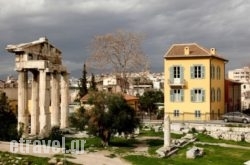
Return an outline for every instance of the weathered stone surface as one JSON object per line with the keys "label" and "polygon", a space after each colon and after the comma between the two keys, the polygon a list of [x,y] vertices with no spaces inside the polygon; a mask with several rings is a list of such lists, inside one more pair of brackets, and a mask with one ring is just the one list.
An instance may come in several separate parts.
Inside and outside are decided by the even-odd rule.
{"label": "weathered stone surface", "polygon": [[48,164],[53,165],[55,165],[57,163],[57,159],[54,157],[52,158],[48,161]]}
{"label": "weathered stone surface", "polygon": [[[23,129],[23,136],[27,138],[29,125],[28,116],[31,115],[31,134],[36,135],[39,133],[41,137],[45,137],[49,134],[51,127],[51,122],[53,126],[57,125],[63,128],[68,127],[68,80],[66,67],[62,65],[61,51],[49,43],[47,38],[42,37],[38,40],[31,42],[27,43],[23,43],[15,45],[7,45],[6,49],[10,52],[15,54],[16,69],[18,72],[18,122],[19,123],[18,129]],[[32,105],[31,109],[28,112],[28,97],[27,93],[28,87],[28,74],[29,70],[33,74],[32,85],[32,95],[31,99]],[[51,103],[52,117],[49,109],[50,107],[50,101]],[[61,98],[59,95],[59,88],[61,88]],[[59,105],[59,100],[61,100],[61,108]],[[61,75],[61,79],[57,78]],[[58,85],[61,84],[61,87]]]}
{"label": "weathered stone surface", "polygon": [[194,159],[198,156],[202,156],[204,151],[204,149],[202,148],[197,147],[193,147],[187,151],[186,154],[186,158],[189,159]]}

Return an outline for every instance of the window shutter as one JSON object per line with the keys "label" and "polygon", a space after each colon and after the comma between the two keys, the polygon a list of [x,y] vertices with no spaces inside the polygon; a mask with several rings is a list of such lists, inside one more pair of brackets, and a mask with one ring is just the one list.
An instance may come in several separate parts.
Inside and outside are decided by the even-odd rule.
{"label": "window shutter", "polygon": [[181,101],[184,101],[184,90],[182,89],[180,90],[181,94],[180,92],[181,96]]}
{"label": "window shutter", "polygon": [[184,79],[184,69],[181,65],[180,68],[180,77],[182,83]]}
{"label": "window shutter", "polygon": [[215,100],[215,91],[213,87],[211,90],[211,102],[214,102]]}
{"label": "window shutter", "polygon": [[210,74],[211,72],[211,79],[214,79],[214,65],[211,65]]}
{"label": "window shutter", "polygon": [[204,80],[205,77],[205,66],[202,65],[201,68],[201,75]]}
{"label": "window shutter", "polygon": [[194,99],[195,96],[194,95],[194,90],[191,90],[191,95],[190,93],[191,97],[191,102],[192,102],[196,101]]}
{"label": "window shutter", "polygon": [[221,70],[219,66],[218,67],[218,78],[220,81]]}
{"label": "window shutter", "polygon": [[174,66],[170,67],[170,82],[173,83],[174,75],[173,71],[174,73],[174,68],[173,67]]}
{"label": "window shutter", "polygon": [[215,79],[215,68],[213,64],[212,67],[212,79]]}
{"label": "window shutter", "polygon": [[204,103],[205,99],[205,90],[202,90],[202,100]]}
{"label": "window shutter", "polygon": [[172,88],[170,91],[170,101],[173,102],[174,102],[174,92]]}
{"label": "window shutter", "polygon": [[219,87],[217,90],[217,101],[219,102],[221,99],[221,92]]}
{"label": "window shutter", "polygon": [[212,87],[210,93],[210,99],[212,103],[213,101],[213,96]]}
{"label": "window shutter", "polygon": [[191,78],[194,79],[194,66],[191,66],[190,69],[191,74]]}

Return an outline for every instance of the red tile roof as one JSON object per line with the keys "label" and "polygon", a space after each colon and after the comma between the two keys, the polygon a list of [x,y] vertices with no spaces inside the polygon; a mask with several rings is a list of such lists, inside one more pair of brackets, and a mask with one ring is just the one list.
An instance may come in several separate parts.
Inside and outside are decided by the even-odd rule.
{"label": "red tile roof", "polygon": [[[209,49],[203,47],[195,43],[186,43],[184,44],[173,44],[167,52],[164,57],[168,59],[171,58],[175,58],[180,57],[184,58],[205,57],[213,57],[218,58],[225,61],[229,61],[225,59],[224,58],[217,54],[217,51],[214,56]],[[184,49],[185,47],[189,47],[189,54],[187,55],[184,54]]]}

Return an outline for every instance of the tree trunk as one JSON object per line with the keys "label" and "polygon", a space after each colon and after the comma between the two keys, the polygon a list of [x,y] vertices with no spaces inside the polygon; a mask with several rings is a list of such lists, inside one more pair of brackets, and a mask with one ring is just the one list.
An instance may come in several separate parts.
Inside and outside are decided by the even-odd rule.
{"label": "tree trunk", "polygon": [[102,130],[101,132],[100,130],[100,135],[98,136],[100,136],[103,147],[107,147],[109,144],[111,136],[111,134],[109,130]]}

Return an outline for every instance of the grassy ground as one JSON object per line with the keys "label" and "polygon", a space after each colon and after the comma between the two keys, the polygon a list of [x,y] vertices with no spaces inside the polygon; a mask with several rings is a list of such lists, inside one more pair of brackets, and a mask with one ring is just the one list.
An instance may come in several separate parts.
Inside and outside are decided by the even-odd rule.
{"label": "grassy ground", "polygon": [[7,165],[18,164],[25,164],[25,163],[29,164],[33,164],[42,165],[47,164],[48,160],[48,158],[43,158],[31,156],[26,156],[18,154],[14,154],[6,152],[1,152],[0,150],[0,162],[2,162],[2,163]]}
{"label": "grassy ground", "polygon": [[[162,165],[201,165],[199,164],[206,165],[241,165],[246,161],[250,160],[250,150],[226,148],[217,146],[203,145],[196,145],[203,148],[205,153],[202,157],[199,157],[193,160],[191,159],[186,159],[186,152],[189,148],[193,146],[193,143],[185,147],[180,149],[177,153],[168,158],[160,158],[156,157],[155,151],[163,145],[163,140],[159,139],[148,139],[146,143],[150,146],[148,151],[151,156],[133,155],[128,155],[123,157],[130,162],[135,165],[149,165],[153,164]],[[244,146],[250,146],[250,144],[245,142],[238,142],[222,140],[215,139],[207,135],[201,134],[197,134],[197,140],[202,142],[219,143],[223,143]],[[180,135],[171,134],[171,138],[172,137],[178,138]],[[153,134],[151,131],[147,134]]]}
{"label": "grassy ground", "polygon": [[[15,154],[7,152],[4,152],[0,151],[0,164],[9,165],[17,164],[24,165],[44,165],[48,164],[48,162],[49,158],[45,158],[32,156],[28,155]],[[76,164],[69,162],[66,159],[65,164],[70,165],[76,165]],[[55,157],[59,158],[63,158],[65,157],[62,155],[57,155]],[[67,156],[64,158],[70,158],[69,156],[67,157]]]}
{"label": "grassy ground", "polygon": [[235,145],[246,146],[250,147],[250,143],[248,143],[244,141],[237,142],[233,141],[218,139],[216,139],[204,134],[198,134],[197,136],[197,140],[203,142],[218,143],[222,143],[231,144]]}
{"label": "grassy ground", "polygon": [[[190,159],[186,159],[186,152],[187,148],[184,148],[178,151],[178,153],[168,158],[162,158],[150,157],[134,155],[130,155],[123,157],[127,160],[131,162],[135,165],[153,165],[151,164],[163,165],[212,165],[210,164],[217,165],[241,165],[246,161],[250,159],[249,154],[250,156],[250,150],[234,149],[219,147],[204,145],[206,146],[200,146],[204,148],[205,154],[204,156],[194,159],[195,160]],[[186,147],[189,147],[191,147],[190,145]]]}
{"label": "grassy ground", "polygon": [[[242,165],[246,161],[250,160],[250,150],[226,148],[217,146],[203,145],[196,145],[204,148],[205,154],[201,157],[199,157],[194,160],[186,159],[186,151],[194,145],[192,144],[180,149],[177,153],[168,158],[158,158],[155,152],[157,149],[163,146],[163,132],[155,132],[152,130],[148,131],[142,131],[138,137],[134,139],[129,139],[114,137],[111,140],[109,147],[105,148],[111,152],[110,157],[122,156],[122,157],[130,162],[135,165],[150,165],[154,164],[161,165],[201,165],[199,164],[206,165]],[[197,141],[213,143],[223,143],[244,146],[250,146],[250,144],[245,142],[238,142],[222,140],[215,139],[207,135],[201,134],[197,134]],[[84,149],[92,152],[104,149],[99,138],[97,137],[93,137],[91,138],[83,138],[87,141],[84,145]],[[134,149],[140,145],[144,145],[148,146],[148,150],[147,154],[134,153]],[[75,139],[66,138],[66,146],[69,150],[72,139],[73,140],[77,140]],[[177,139],[181,138],[184,135],[172,134],[171,135],[172,138]],[[36,164],[45,164],[42,162],[47,162],[47,159],[43,160],[43,158],[39,158]],[[30,156],[29,159],[33,159]],[[77,139],[78,140],[84,140],[82,139]]]}

